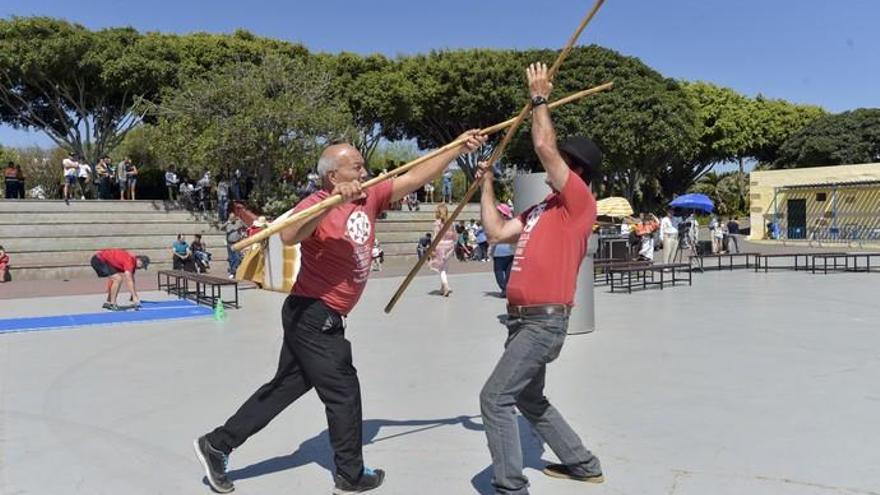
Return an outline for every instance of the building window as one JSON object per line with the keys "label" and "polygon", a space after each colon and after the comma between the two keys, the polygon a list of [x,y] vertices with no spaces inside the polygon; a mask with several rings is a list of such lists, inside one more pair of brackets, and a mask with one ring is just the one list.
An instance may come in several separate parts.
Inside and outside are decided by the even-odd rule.
{"label": "building window", "polygon": [[825,202],[827,198],[827,193],[822,192],[820,193],[816,193],[816,201],[819,202]]}

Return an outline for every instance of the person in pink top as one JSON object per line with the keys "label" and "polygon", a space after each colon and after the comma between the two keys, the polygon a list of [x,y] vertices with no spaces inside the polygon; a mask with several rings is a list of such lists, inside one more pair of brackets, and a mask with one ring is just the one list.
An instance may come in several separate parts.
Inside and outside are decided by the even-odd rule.
{"label": "person in pink top", "polygon": [[472,130],[461,136],[467,140],[459,147],[440,154],[395,179],[385,181],[369,189],[363,189],[361,183],[367,176],[364,159],[356,148],[348,144],[333,144],[323,151],[317,166],[323,188],[303,199],[293,210],[300,211],[336,194],[343,196],[343,203],[320,214],[288,227],[279,234],[286,245],[300,244],[301,267],[295,284],[282,309],[283,340],[277,372],[271,380],[260,388],[221,426],[194,441],[194,447],[211,487],[224,494],[235,489],[226,472],[228,454],[265,426],[288,406],[314,387],[325,407],[330,441],[334,451],[335,475],[335,494],[359,493],[376,488],[383,483],[384,471],[365,468],[362,453],[362,417],[360,387],[349,341],[345,338],[346,318],[359,300],[371,272],[372,252],[377,217],[392,204],[440,176],[450,161],[462,154],[475,150],[485,142],[485,137]]}
{"label": "person in pink top", "polygon": [[[429,267],[434,271],[439,273],[441,285],[441,292],[444,297],[448,297],[451,292],[449,286],[447,272],[449,260],[454,251],[457,235],[454,228],[449,228],[437,245],[429,261]],[[447,220],[449,215],[447,204],[440,204],[435,208],[434,238],[436,238],[441,228]]]}
{"label": "person in pink top", "polygon": [[520,411],[560,460],[559,464],[546,465],[543,472],[549,476],[583,482],[598,483],[604,480],[599,460],[584,445],[580,438],[544,395],[546,367],[561,354],[574,297],[577,275],[586,252],[588,238],[596,219],[596,202],[588,186],[601,163],[601,152],[593,142],[583,137],[571,137],[558,144],[547,103],[552,88],[545,64],[532,64],[526,71],[532,103],[532,139],[535,152],[547,175],[546,181],[552,191],[543,201],[527,209],[518,218],[506,219],[496,210],[492,171],[481,163],[479,174],[482,187],[481,214],[487,235],[491,243],[516,242],[513,264],[507,285],[508,311],[506,323],[508,331],[504,352],[480,393],[481,411],[494,470],[493,484],[497,494],[528,495],[528,480],[523,474],[523,459],[515,409]]}

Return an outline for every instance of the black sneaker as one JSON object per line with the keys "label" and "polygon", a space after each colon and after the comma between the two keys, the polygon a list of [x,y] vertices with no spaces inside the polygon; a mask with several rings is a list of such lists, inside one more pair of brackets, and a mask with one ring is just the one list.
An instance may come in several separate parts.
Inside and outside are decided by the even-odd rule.
{"label": "black sneaker", "polygon": [[550,464],[544,468],[543,473],[551,477],[598,484],[604,482],[604,477],[602,473],[586,475],[575,474],[570,467],[562,464]]}
{"label": "black sneaker", "polygon": [[194,447],[197,458],[205,470],[207,480],[212,488],[219,493],[228,493],[234,491],[234,485],[227,477],[227,469],[228,455],[214,448],[207,440],[205,436],[203,436],[194,441]]}
{"label": "black sneaker", "polygon": [[112,310],[114,310],[114,307],[115,305],[109,302],[105,302],[102,306],[103,309]]}
{"label": "black sneaker", "polygon": [[341,495],[365,492],[377,488],[383,483],[385,475],[384,471],[380,469],[373,470],[365,467],[360,479],[355,483],[350,482],[338,474],[335,477],[335,487],[333,491],[333,495]]}

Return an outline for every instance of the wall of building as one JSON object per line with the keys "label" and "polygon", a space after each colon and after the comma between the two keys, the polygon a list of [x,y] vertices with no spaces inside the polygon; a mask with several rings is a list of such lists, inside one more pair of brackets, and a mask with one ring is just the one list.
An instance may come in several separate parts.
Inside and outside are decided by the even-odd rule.
{"label": "wall of building", "polygon": [[[763,239],[767,237],[766,226],[769,214],[773,212],[774,193],[777,188],[796,185],[826,183],[848,183],[864,181],[880,181],[880,163],[761,171],[754,171],[750,173],[751,232],[750,239]],[[843,220],[841,215],[849,215],[848,224],[857,216],[866,215],[865,224],[869,225],[880,216],[880,198],[880,186],[874,188],[852,189],[840,187],[838,193],[838,223]],[[816,189],[787,191],[784,195],[780,193],[777,198],[777,211],[784,214],[787,202],[786,198],[807,198],[807,221],[816,223],[816,218],[830,215],[833,187]],[[825,202],[816,201],[816,193],[823,192],[827,195]]]}

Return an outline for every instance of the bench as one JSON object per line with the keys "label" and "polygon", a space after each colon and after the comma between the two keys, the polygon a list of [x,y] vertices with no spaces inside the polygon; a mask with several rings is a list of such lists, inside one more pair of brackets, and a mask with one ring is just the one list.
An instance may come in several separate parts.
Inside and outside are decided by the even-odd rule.
{"label": "bench", "polygon": [[[811,271],[814,275],[819,270],[817,261],[822,260],[821,271],[824,275],[829,272],[829,259],[833,262],[830,268],[832,272],[836,271],[857,272],[871,272],[871,257],[880,256],[880,252],[854,252],[852,253],[823,253],[813,255],[811,266]],[[865,268],[859,268],[859,259],[865,258]],[[841,266],[837,261],[843,259],[843,263]],[[850,260],[852,260],[852,267],[850,267]]]}
{"label": "bench", "polygon": [[650,266],[653,262],[645,260],[635,260],[631,261],[614,259],[600,259],[594,261],[594,280],[598,282],[604,279],[605,284],[609,284],[611,281],[611,270],[615,268],[624,268]]}
{"label": "bench", "polygon": [[[219,301],[225,307],[232,307],[239,308],[239,286],[237,280],[178,270],[159,270],[157,274],[158,289],[177,296],[182,299],[192,299],[198,304],[204,303],[214,308]],[[223,287],[232,287],[234,291],[234,299],[223,299]],[[210,294],[207,292],[210,287]]]}
{"label": "bench", "polygon": [[[857,272],[872,272],[871,261],[872,257],[880,257],[880,252],[852,252],[848,254],[849,258],[853,260],[853,267],[848,271]],[[858,262],[860,258],[864,258],[865,262],[865,268],[863,269],[859,268],[859,262]]]}
{"label": "bench", "polygon": [[[842,255],[846,253],[811,253],[798,252],[794,253],[784,253],[762,254],[756,255],[755,264],[755,272],[758,272],[762,265],[762,259],[764,272],[767,273],[770,268],[777,269],[794,269],[794,271],[798,271],[802,270],[806,271],[810,271],[810,265],[811,257],[817,254],[830,255]],[[793,265],[774,266],[770,266],[769,261],[772,259],[781,259],[784,258],[789,258],[793,260]],[[802,257],[803,259],[803,265],[799,264]]]}
{"label": "bench", "polygon": [[[628,293],[632,293],[633,281],[633,274],[636,275],[636,285],[641,280],[642,289],[646,289],[650,285],[658,285],[662,291],[666,283],[675,286],[677,282],[682,282],[687,281],[689,286],[692,285],[692,272],[690,263],[672,263],[664,264],[651,264],[639,266],[617,267],[610,270],[611,293],[614,293],[616,289],[621,289],[625,287]],[[677,277],[682,271],[686,271],[687,277]],[[620,275],[619,279],[614,275]]]}
{"label": "bench", "polygon": [[[755,263],[757,263],[757,259],[761,253],[743,252],[738,253],[706,254],[694,254],[689,257],[689,260],[693,266],[694,259],[698,261],[696,270],[705,271],[706,267],[704,261],[707,258],[713,258],[717,259],[717,269],[720,270],[726,268],[732,271],[735,268],[751,268],[752,263],[751,258],[755,256]],[[734,264],[734,258],[745,258],[745,264]],[[722,261],[725,257],[729,260],[727,266],[722,266]]]}

